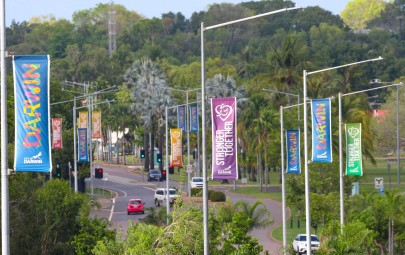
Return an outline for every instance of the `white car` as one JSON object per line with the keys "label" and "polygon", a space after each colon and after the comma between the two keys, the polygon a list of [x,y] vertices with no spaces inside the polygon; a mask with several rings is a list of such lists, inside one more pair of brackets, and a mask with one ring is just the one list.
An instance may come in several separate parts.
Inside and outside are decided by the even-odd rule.
{"label": "white car", "polygon": [[[306,234],[298,234],[294,240],[293,243],[293,247],[294,251],[298,254],[303,254],[307,253],[307,243]],[[320,242],[319,238],[315,235],[311,235],[311,251],[318,250],[320,247]]]}
{"label": "white car", "polygon": [[192,177],[191,182],[190,180],[191,188],[203,188],[204,183],[203,182],[203,178],[201,177]]}
{"label": "white car", "polygon": [[[166,204],[167,194],[167,189],[163,188],[159,188],[155,190],[154,199],[155,204],[158,208],[160,205],[164,205]],[[173,205],[176,199],[180,197],[180,195],[178,194],[176,189],[170,188],[169,189],[169,201],[170,205]]]}

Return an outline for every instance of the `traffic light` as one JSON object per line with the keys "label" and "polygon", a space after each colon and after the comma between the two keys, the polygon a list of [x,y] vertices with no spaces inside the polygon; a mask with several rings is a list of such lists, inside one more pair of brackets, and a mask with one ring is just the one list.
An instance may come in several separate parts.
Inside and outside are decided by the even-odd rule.
{"label": "traffic light", "polygon": [[162,180],[166,180],[166,170],[162,170]]}
{"label": "traffic light", "polygon": [[140,151],[140,156],[141,158],[145,158],[145,151],[146,150],[142,149]]}
{"label": "traffic light", "polygon": [[61,168],[59,164],[57,164],[56,169],[56,178],[61,178]]}
{"label": "traffic light", "polygon": [[162,162],[162,154],[160,154],[160,151],[157,155],[157,162],[160,163]]}
{"label": "traffic light", "polygon": [[95,178],[100,179],[104,178],[103,177],[103,169],[101,168],[95,168]]}

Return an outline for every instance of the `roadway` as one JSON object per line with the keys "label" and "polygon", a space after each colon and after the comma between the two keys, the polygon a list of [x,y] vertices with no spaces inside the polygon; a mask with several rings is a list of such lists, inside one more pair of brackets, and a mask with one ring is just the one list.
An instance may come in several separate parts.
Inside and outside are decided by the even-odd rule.
{"label": "roadway", "polygon": [[[92,211],[92,215],[109,219],[111,226],[125,236],[128,226],[131,221],[135,223],[146,215],[147,211],[143,214],[135,214],[127,215],[126,209],[128,200],[132,198],[141,198],[145,203],[145,208],[155,206],[153,201],[154,191],[157,187],[166,187],[165,182],[147,182],[146,175],[135,174],[132,168],[120,165],[100,164],[95,163],[93,167],[100,167],[104,169],[104,179],[94,179],[94,186],[103,189],[111,191],[112,195],[112,199],[99,199],[101,207]],[[274,221],[273,225],[264,229],[254,229],[251,234],[258,239],[261,245],[272,254],[281,254],[282,243],[271,238],[271,231],[282,224],[281,203],[268,199],[261,199],[269,210]],[[210,186],[210,189],[219,189],[225,192],[232,202],[240,200],[245,200],[251,202],[258,200],[252,197],[237,194],[232,192],[232,185],[221,186],[215,187]],[[169,186],[177,186],[176,181],[170,181]],[[90,186],[90,183],[85,184]]]}

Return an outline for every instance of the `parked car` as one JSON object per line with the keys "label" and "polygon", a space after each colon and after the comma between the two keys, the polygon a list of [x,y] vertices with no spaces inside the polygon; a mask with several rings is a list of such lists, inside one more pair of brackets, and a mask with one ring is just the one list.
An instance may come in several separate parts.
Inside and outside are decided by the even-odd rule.
{"label": "parked car", "polygon": [[[167,189],[163,188],[159,188],[155,190],[154,198],[155,204],[158,208],[160,205],[164,205],[166,204],[167,194]],[[170,205],[173,205],[175,201],[180,195],[178,194],[176,189],[170,188],[169,189],[169,201]]]}
{"label": "parked car", "polygon": [[203,182],[203,178],[201,177],[192,177],[190,182],[191,186],[191,188],[203,188],[204,183]]}
{"label": "parked car", "polygon": [[161,181],[163,180],[162,175],[160,170],[150,169],[148,173],[148,174],[147,178],[148,182],[155,180],[156,181]]}
{"label": "parked car", "polygon": [[[307,253],[307,238],[306,234],[298,234],[294,240],[293,243],[293,247],[294,251],[298,254],[303,254]],[[319,238],[315,235],[311,235],[311,251],[318,250],[320,247],[320,242]]]}
{"label": "parked car", "polygon": [[127,213],[128,215],[132,213],[140,213],[144,214],[144,207],[145,203],[140,199],[130,199],[128,202],[127,209]]}

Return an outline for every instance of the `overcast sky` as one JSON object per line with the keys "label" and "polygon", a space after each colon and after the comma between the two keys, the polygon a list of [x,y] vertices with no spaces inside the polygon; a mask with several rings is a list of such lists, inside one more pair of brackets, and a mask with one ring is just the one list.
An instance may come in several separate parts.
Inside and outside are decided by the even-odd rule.
{"label": "overcast sky", "polygon": [[[101,0],[5,0],[6,10],[6,26],[10,26],[12,19],[18,22],[27,21],[34,16],[42,16],[51,14],[58,18],[63,18],[71,20],[73,13],[77,11],[93,8],[99,3],[111,3],[111,0],[99,1]],[[237,4],[243,1],[241,0],[154,0],[115,0],[114,3],[124,5],[128,10],[132,10],[149,18],[156,17],[160,18],[162,13],[166,13],[170,11],[175,13],[180,12],[189,19],[193,12],[197,11],[207,10],[207,6],[213,3],[219,3],[224,2]],[[315,6],[319,6],[324,9],[328,10],[335,14],[340,14],[350,0],[296,0],[294,1],[299,7]]]}

